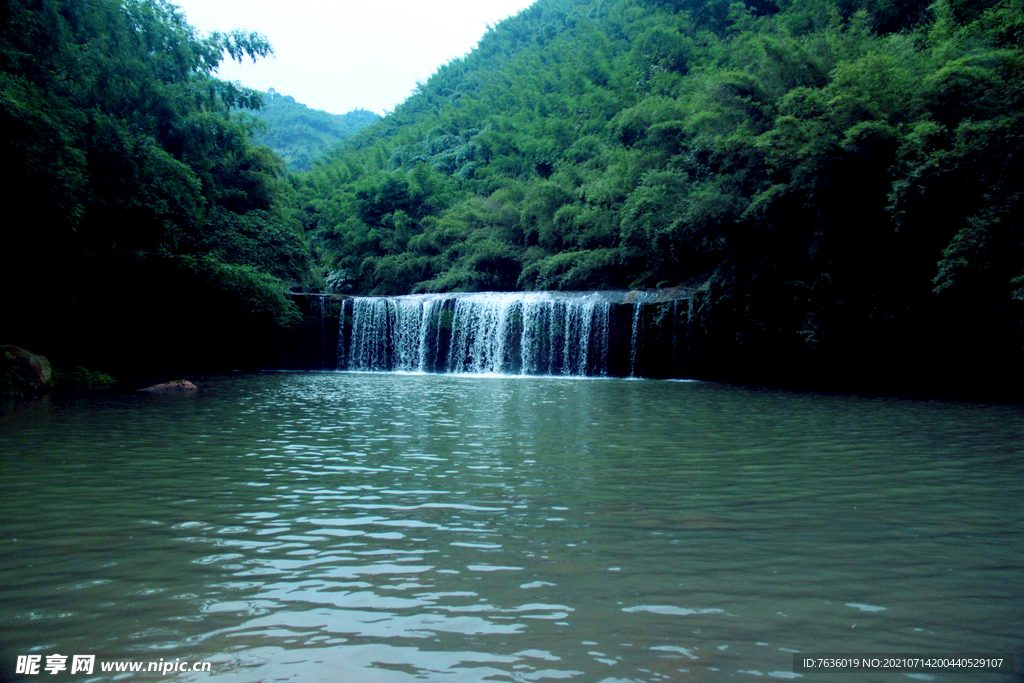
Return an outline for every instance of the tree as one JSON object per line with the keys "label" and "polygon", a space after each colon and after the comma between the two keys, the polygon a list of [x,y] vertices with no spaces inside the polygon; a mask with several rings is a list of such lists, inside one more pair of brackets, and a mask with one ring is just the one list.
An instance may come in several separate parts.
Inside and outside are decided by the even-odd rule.
{"label": "tree", "polygon": [[[0,138],[10,176],[0,191],[7,207],[27,207],[32,222],[7,229],[7,245],[0,259],[0,286],[7,308],[5,336],[29,339],[25,343],[75,354],[82,348],[63,325],[46,313],[51,302],[73,298],[68,314],[87,320],[113,291],[175,292],[192,297],[182,310],[200,312],[214,290],[231,293],[229,305],[286,325],[297,312],[284,296],[285,279],[297,283],[308,279],[305,251],[297,225],[283,208],[283,165],[276,155],[251,143],[252,124],[231,112],[235,107],[260,107],[262,94],[211,77],[221,59],[256,59],[272,53],[264,36],[238,31],[200,36],[167,0],[9,0],[3,4],[0,31]],[[252,258],[255,244],[265,251],[277,249],[273,257]],[[285,252],[287,268],[271,266]],[[252,277],[226,276],[250,268]],[[198,271],[225,276],[194,278]]]}

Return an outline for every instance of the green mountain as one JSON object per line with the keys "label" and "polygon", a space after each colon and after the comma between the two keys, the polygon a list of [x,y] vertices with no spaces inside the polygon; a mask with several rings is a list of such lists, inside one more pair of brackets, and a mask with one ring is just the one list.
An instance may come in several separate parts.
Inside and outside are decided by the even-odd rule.
{"label": "green mountain", "polygon": [[296,207],[337,291],[378,294],[455,290],[571,289],[699,286],[714,377],[755,377],[780,366],[848,375],[938,371],[952,360],[979,378],[1020,377],[1024,291],[1024,243],[1021,206],[1024,157],[1024,13],[1021,0],[751,0],[542,0],[487,33],[472,54],[444,65],[391,115],[330,152],[325,162],[294,181]]}
{"label": "green mountain", "polygon": [[[167,0],[8,0],[0,12],[0,140],[9,171],[0,196],[30,217],[7,227],[0,257],[1,340],[87,364],[87,356],[119,366],[236,358],[254,335],[298,318],[289,287],[367,294],[475,290],[689,287],[704,377],[747,380],[932,381],[966,377],[980,386],[1018,386],[1024,370],[1024,0],[543,0],[491,29],[467,57],[447,63],[390,115],[334,146],[308,172],[287,174],[280,156],[252,141],[260,124],[239,109],[257,109],[265,97],[210,76],[222,59],[269,54],[263,36],[238,32],[200,37]],[[299,130],[330,131],[317,113],[275,96],[266,107]]]}
{"label": "green mountain", "polygon": [[354,110],[343,115],[335,115],[324,111],[311,109],[288,96],[272,90],[263,94],[264,108],[250,112],[255,120],[264,123],[263,130],[254,136],[254,143],[272,148],[286,163],[289,171],[311,170],[314,161],[321,157],[328,148],[340,141],[350,137],[360,130],[380,120],[381,116],[366,110]]}

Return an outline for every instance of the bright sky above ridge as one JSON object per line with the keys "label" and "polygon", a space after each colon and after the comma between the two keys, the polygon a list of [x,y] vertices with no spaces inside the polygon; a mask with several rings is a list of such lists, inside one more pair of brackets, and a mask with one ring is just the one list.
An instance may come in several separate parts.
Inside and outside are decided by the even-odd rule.
{"label": "bright sky above ridge", "polygon": [[439,66],[472,50],[490,25],[529,7],[531,0],[170,0],[184,11],[188,21],[202,33],[240,29],[266,34],[275,49],[275,56],[252,63],[249,59],[242,65],[229,61],[222,65],[219,76],[263,91],[272,87],[315,109],[341,114],[360,108],[382,113],[393,109],[410,95],[419,81],[426,81]]}

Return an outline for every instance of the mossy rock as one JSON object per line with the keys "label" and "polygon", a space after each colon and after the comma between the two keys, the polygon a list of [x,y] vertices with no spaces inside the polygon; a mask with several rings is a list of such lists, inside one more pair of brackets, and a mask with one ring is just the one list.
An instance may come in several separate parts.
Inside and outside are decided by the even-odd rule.
{"label": "mossy rock", "polygon": [[0,395],[7,396],[23,396],[46,391],[52,384],[52,369],[47,358],[13,345],[2,345],[0,349],[0,358],[3,362],[0,366]]}

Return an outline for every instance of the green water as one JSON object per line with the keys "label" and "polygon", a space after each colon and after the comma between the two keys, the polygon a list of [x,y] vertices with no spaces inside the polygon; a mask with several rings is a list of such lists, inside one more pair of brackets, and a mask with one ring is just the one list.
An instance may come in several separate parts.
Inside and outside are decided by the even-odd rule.
{"label": "green water", "polygon": [[[207,378],[195,396],[118,395],[71,399],[45,398],[0,409],[0,578],[1,678],[13,677],[16,655],[95,654],[98,660],[212,661],[213,674],[27,675],[26,680],[344,681],[402,683],[416,681],[725,681],[792,677],[794,653],[1024,653],[1024,411],[1020,407],[808,394],[700,383],[328,373]],[[867,674],[805,674],[807,681],[1019,680],[1001,673]]]}

